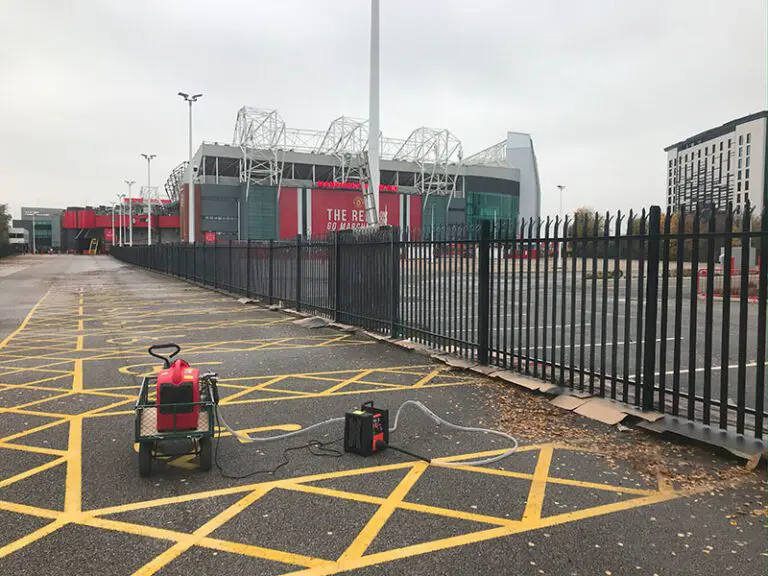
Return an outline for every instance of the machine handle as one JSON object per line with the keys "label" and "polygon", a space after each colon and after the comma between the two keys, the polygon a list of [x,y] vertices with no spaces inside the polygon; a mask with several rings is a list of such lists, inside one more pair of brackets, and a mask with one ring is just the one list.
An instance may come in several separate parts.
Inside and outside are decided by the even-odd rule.
{"label": "machine handle", "polygon": [[[181,348],[177,344],[171,343],[166,344],[159,344],[153,345],[148,348],[148,353],[152,356],[161,360],[163,360],[165,368],[169,368],[171,363],[170,360],[180,352]],[[155,353],[154,350],[166,349],[164,348],[175,348],[175,350],[170,354],[166,356],[159,354]]]}

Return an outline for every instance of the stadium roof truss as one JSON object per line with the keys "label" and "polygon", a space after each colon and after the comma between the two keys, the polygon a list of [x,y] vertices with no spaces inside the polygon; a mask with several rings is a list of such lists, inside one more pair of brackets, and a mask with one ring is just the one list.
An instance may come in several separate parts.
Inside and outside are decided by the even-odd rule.
{"label": "stadium roof truss", "polygon": [[476,153],[470,156],[465,159],[465,164],[472,165],[495,166],[506,166],[507,164],[506,156],[507,146],[507,141],[505,140],[498,143]]}
{"label": "stadium roof truss", "polygon": [[416,174],[415,186],[425,201],[430,194],[455,196],[459,172],[461,166],[463,162],[463,148],[460,140],[448,130],[422,127],[413,131],[409,136],[393,154],[392,160],[416,163],[419,168]]}
{"label": "stadium roof truss", "polygon": [[171,203],[176,203],[179,199],[181,186],[183,182],[188,162],[184,161],[175,168],[173,170],[168,177],[164,185],[164,189],[167,196]]}
{"label": "stadium roof truss", "polygon": [[284,154],[286,147],[286,128],[285,123],[276,110],[268,110],[244,106],[238,111],[233,138],[233,145],[238,146],[242,153],[242,158],[240,174],[240,181],[246,184],[246,199],[248,195],[250,185],[277,186],[278,195],[283,174]]}
{"label": "stadium roof truss", "polygon": [[[368,120],[344,116],[334,119],[326,131],[288,128],[277,111],[244,106],[238,111],[232,144],[242,149],[240,181],[247,184],[281,186],[286,151],[334,156],[337,161],[334,177],[339,181],[367,181]],[[492,147],[465,160],[461,141],[449,130],[422,127],[415,130],[405,140],[380,137],[381,159],[413,163],[417,165],[415,187],[425,198],[432,194],[455,196],[460,166],[467,164],[483,164],[478,158],[496,148]],[[170,198],[178,198],[179,174],[183,177],[184,163],[175,169],[165,186]]]}

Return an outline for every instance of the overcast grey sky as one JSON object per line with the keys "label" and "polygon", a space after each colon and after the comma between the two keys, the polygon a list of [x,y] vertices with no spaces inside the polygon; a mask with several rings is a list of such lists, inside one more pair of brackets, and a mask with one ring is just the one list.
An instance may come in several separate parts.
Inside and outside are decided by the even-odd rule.
{"label": "overcast grey sky", "polygon": [[[587,205],[603,210],[638,208],[664,202],[665,146],[701,130],[767,107],[766,83],[768,18],[765,0],[381,0],[381,127],[386,136],[403,137],[420,125],[451,129],[463,142],[466,155],[502,140],[507,130],[531,132],[538,155],[544,215],[557,210],[556,184],[566,184],[566,209]],[[289,126],[322,129],[340,115],[367,117],[368,91],[369,1],[361,0],[0,0],[0,201],[10,202],[15,217],[22,204],[53,206],[106,203],[125,190],[124,178],[146,183],[146,165],[139,153],[154,153],[153,184],[162,184],[173,167],[187,157],[187,110],[177,91],[204,92],[195,109],[194,139],[230,141],[238,108],[243,105],[277,109]]]}

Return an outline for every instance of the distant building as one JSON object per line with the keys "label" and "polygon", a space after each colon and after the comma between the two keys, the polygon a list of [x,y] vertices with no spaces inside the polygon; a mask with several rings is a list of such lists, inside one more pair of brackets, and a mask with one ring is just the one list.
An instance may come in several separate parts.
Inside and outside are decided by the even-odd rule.
{"label": "distant building", "polygon": [[30,246],[34,245],[38,251],[52,248],[56,250],[61,249],[62,239],[61,217],[64,210],[57,208],[34,207],[21,207],[21,220],[15,220],[13,226],[28,230]]}
{"label": "distant building", "polygon": [[687,211],[696,207],[713,208],[722,212],[730,201],[737,211],[741,211],[748,200],[759,213],[763,207],[764,173],[764,162],[766,150],[766,124],[768,120],[768,111],[762,111],[726,123],[700,133],[667,147],[667,204],[674,210],[684,207]]}
{"label": "distant building", "polygon": [[27,229],[19,227],[10,227],[8,234],[8,243],[18,252],[27,252],[30,248],[30,235]]}

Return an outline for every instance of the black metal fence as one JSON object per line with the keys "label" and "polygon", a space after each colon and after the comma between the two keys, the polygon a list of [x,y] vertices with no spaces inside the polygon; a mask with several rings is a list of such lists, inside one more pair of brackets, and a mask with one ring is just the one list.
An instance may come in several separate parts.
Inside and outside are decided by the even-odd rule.
{"label": "black metal fence", "polygon": [[728,430],[763,438],[766,428],[766,290],[768,286],[768,215],[756,218],[748,206],[743,213],[662,213],[656,206],[638,215],[578,215],[573,218],[446,228],[425,233],[387,228],[376,231],[345,231],[321,239],[194,245],[183,244],[111,249],[120,260],[232,292],[324,316],[395,337],[404,338],[481,363],[518,371],[563,386]]}
{"label": "black metal fence", "polygon": [[0,258],[2,258],[19,253],[15,246],[10,244],[0,244]]}

